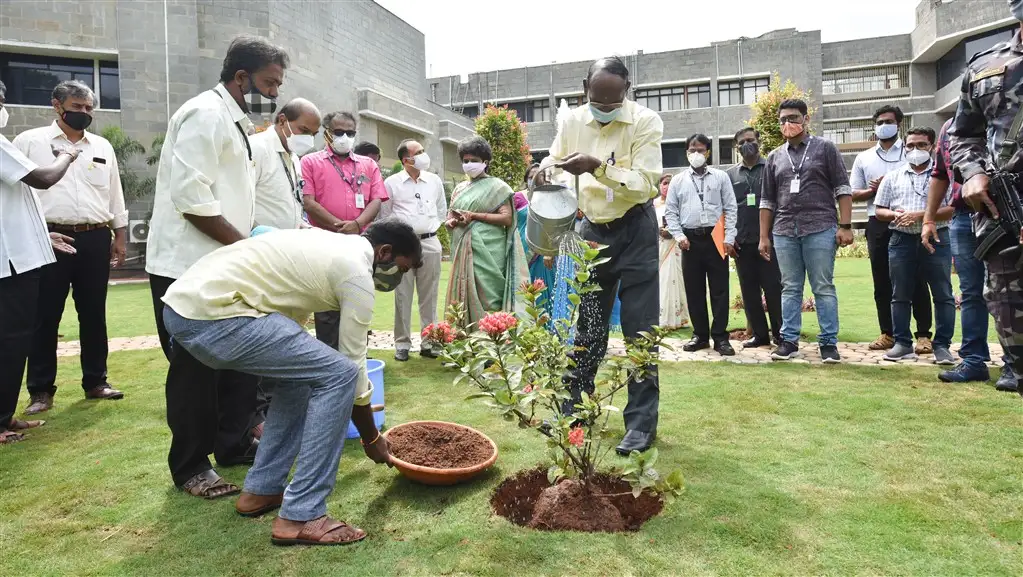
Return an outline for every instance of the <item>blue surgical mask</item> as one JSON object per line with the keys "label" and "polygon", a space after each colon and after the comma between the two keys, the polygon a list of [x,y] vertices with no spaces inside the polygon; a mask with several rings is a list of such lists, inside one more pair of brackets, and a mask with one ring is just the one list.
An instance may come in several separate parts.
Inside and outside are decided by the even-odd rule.
{"label": "blue surgical mask", "polygon": [[882,124],[875,127],[875,133],[879,140],[888,140],[895,137],[898,133],[898,124]]}
{"label": "blue surgical mask", "polygon": [[589,104],[590,111],[595,120],[602,124],[607,124],[612,122],[618,118],[621,109],[617,108],[609,113],[598,109],[593,104]]}

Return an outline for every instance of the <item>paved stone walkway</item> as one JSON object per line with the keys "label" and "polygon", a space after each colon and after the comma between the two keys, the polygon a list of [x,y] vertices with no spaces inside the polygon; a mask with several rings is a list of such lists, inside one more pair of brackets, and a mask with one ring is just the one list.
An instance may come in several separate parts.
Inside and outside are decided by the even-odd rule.
{"label": "paved stone walkway", "polygon": [[[762,348],[743,350],[736,342],[737,354],[733,357],[722,357],[712,350],[705,350],[693,353],[682,352],[684,341],[669,339],[668,344],[676,350],[661,350],[661,359],[667,361],[733,362],[743,364],[773,363],[770,357],[770,348]],[[913,361],[888,362],[882,359],[883,351],[868,351],[868,343],[839,343],[839,349],[844,363],[857,365],[888,366],[900,365],[933,366],[933,357],[927,354]],[[111,338],[108,347],[111,352],[154,349],[160,346],[157,335],[152,336]],[[798,357],[791,362],[798,363],[821,364],[816,343],[801,343],[801,349]],[[374,331],[370,338],[370,349],[389,350],[393,348],[393,337],[391,332]],[[79,341],[68,341],[59,343],[57,356],[73,356],[80,353]],[[622,339],[611,339],[608,350],[613,354],[622,354],[624,351]],[[1002,353],[1001,347],[996,343],[990,343],[991,358],[1000,361],[990,366],[999,366]],[[413,336],[413,352],[418,351],[419,337]],[[959,344],[955,344],[952,348],[954,354],[958,350]]]}

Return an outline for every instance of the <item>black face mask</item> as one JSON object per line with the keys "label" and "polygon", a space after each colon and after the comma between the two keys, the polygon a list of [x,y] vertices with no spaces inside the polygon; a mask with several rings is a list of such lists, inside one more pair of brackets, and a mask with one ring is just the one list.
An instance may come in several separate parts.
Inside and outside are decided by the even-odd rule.
{"label": "black face mask", "polygon": [[84,112],[74,111],[64,111],[61,118],[71,129],[78,131],[83,131],[91,125],[93,118],[90,114]]}
{"label": "black face mask", "polygon": [[759,147],[758,143],[749,141],[744,143],[740,146],[739,151],[743,158],[754,158],[758,156],[759,152]]}

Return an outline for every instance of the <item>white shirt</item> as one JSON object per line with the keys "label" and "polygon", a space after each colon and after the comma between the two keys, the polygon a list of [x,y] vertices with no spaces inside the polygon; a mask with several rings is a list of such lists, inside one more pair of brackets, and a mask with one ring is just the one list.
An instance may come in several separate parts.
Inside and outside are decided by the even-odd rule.
{"label": "white shirt", "polygon": [[51,164],[54,159],[53,148],[77,148],[81,153],[58,183],[46,190],[36,190],[47,222],[65,225],[108,223],[114,229],[126,227],[128,223],[128,212],[126,208],[116,159],[112,145],[102,136],[85,131],[83,138],[76,143],[72,143],[55,121],[50,125],[22,132],[14,138],[13,144],[37,165],[44,166]]}
{"label": "white shirt", "polygon": [[56,261],[50,242],[40,202],[33,189],[22,183],[21,179],[37,168],[36,164],[23,154],[4,136],[0,134],[0,279],[10,277],[14,272],[25,273]]}
{"label": "white shirt", "polygon": [[151,274],[172,278],[180,278],[188,268],[205,255],[221,247],[220,243],[204,234],[184,218],[184,213],[205,217],[222,216],[243,234],[251,232],[254,216],[254,167],[249,155],[246,134],[252,131],[252,124],[224,86],[218,85],[212,90],[204,92],[186,102],[171,118],[160,157],[148,243],[146,271]]}
{"label": "white shirt", "polygon": [[303,222],[300,186],[302,179],[300,159],[294,153],[286,151],[275,127],[271,126],[264,131],[250,138],[255,166],[255,224],[282,229],[299,229]]}
{"label": "white shirt", "polygon": [[162,300],[182,317],[195,320],[220,320],[236,317],[260,317],[277,312],[303,324],[312,312],[340,311],[339,350],[360,368],[355,405],[369,404],[372,389],[365,371],[368,332],[374,308],[373,251],[369,241],[358,235],[342,235],[320,229],[274,231],[223,247],[202,258],[169,288]]}
{"label": "white shirt", "polygon": [[[858,154],[854,161],[850,177],[850,185],[853,190],[863,190],[868,188],[869,181],[882,177],[901,166],[905,161],[905,153],[902,139],[898,139],[886,152],[879,143],[873,147]],[[868,200],[867,210],[868,216],[874,216],[876,211],[875,207],[876,195]]]}
{"label": "white shirt", "polygon": [[725,172],[708,166],[702,176],[695,173],[691,167],[672,177],[669,186],[666,202],[665,219],[669,231],[678,242],[686,238],[683,229],[693,229],[715,226],[724,213],[724,244],[734,244],[736,236],[737,206],[731,180]]}
{"label": "white shirt", "polygon": [[[421,171],[418,179],[414,180],[405,169],[388,177],[384,183],[389,199],[382,206],[381,216],[385,218],[392,215],[410,224],[418,235],[436,233],[447,215],[447,204],[443,183],[439,176],[426,171]],[[441,246],[439,241],[435,236],[422,241],[424,251],[440,252]]]}

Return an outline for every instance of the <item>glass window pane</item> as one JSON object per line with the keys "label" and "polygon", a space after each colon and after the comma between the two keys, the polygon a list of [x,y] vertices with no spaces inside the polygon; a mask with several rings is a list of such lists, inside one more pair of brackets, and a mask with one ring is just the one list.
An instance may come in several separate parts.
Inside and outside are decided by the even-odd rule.
{"label": "glass window pane", "polygon": [[[0,78],[7,86],[6,101],[12,104],[21,104],[49,106],[53,89],[59,82],[67,80],[78,80],[95,89],[93,74],[93,61],[89,60],[5,53],[0,53]],[[116,63],[112,71],[116,77]]]}

